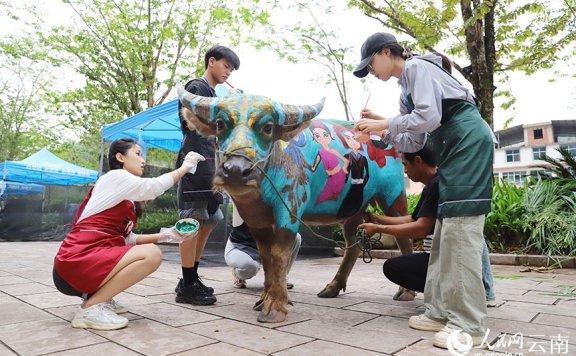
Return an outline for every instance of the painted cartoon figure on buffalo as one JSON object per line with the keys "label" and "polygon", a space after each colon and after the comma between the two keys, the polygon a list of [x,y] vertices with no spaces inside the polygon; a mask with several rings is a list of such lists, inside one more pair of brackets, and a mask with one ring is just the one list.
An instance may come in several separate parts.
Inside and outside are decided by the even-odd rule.
{"label": "painted cartoon figure on buffalo", "polygon": [[[330,131],[324,123],[318,120],[311,121],[309,129],[311,130],[313,139],[322,146],[315,158],[314,162],[310,170],[314,173],[322,161],[326,173],[328,177],[324,188],[316,200],[317,204],[330,200],[337,201],[343,189],[347,177],[348,171],[349,160],[346,158],[335,149],[329,146],[334,139]],[[340,160],[343,162],[341,166]]]}
{"label": "painted cartoon figure on buffalo", "polygon": [[346,149],[353,150],[343,156],[349,161],[348,169],[348,173],[350,177],[350,188],[341,204],[337,214],[340,217],[347,217],[352,215],[361,209],[364,199],[364,187],[369,178],[368,159],[364,156],[362,144],[355,137],[354,132],[339,125],[334,125],[336,134]]}

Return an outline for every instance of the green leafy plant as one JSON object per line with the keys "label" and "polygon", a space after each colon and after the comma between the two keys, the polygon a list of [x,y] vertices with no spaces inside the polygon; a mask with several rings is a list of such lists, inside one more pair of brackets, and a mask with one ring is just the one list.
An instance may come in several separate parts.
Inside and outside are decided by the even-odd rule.
{"label": "green leafy plant", "polygon": [[547,155],[542,159],[549,164],[547,165],[541,165],[537,167],[544,168],[549,179],[576,179],[576,160],[570,151],[564,147],[560,147],[556,149],[560,154],[561,156],[558,160]]}
{"label": "green leafy plant", "polygon": [[529,235],[527,242],[529,246],[534,248],[549,256],[576,256],[576,161],[571,152],[564,147],[556,148],[561,157],[557,159],[547,156],[543,159],[547,164],[539,167],[546,169],[544,179],[537,182],[531,189],[526,192],[524,203],[526,209],[525,230]]}
{"label": "green leafy plant", "polygon": [[420,192],[419,194],[416,194],[408,195],[407,199],[408,213],[408,214],[412,214],[421,196]]}
{"label": "green leafy plant", "polygon": [[174,209],[160,209],[162,210],[152,211],[145,210],[143,215],[141,219],[139,219],[138,224],[136,229],[136,233],[155,233],[159,232],[160,228],[165,227],[170,227],[174,225],[178,219],[178,212]]}
{"label": "green leafy plant", "polygon": [[576,180],[570,179],[541,180],[525,193],[524,204],[526,210],[524,227],[528,235],[528,246],[533,247],[547,256],[576,256]]}
{"label": "green leafy plant", "polygon": [[526,245],[526,236],[524,233],[524,217],[525,213],[524,202],[524,191],[527,187],[529,183],[524,187],[520,187],[508,182],[507,180],[496,180],[493,191],[491,210],[486,216],[484,232],[487,240],[492,250],[504,252],[508,249]]}

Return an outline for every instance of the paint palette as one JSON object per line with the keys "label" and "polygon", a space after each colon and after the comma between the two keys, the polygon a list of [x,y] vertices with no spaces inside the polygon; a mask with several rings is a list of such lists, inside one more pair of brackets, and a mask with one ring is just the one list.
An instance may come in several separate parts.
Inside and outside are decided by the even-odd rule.
{"label": "paint palette", "polygon": [[182,235],[188,237],[192,235],[194,235],[198,232],[200,225],[200,224],[196,219],[188,218],[187,218],[177,221],[174,227],[175,230]]}

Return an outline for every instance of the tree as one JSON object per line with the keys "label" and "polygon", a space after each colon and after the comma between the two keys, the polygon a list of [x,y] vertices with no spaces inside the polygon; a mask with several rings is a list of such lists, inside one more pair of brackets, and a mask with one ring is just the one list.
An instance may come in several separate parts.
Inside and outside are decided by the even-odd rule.
{"label": "tree", "polygon": [[[231,1],[217,0],[208,2],[197,0],[128,0],[120,2],[113,0],[64,0],[74,14],[73,23],[55,27],[47,31],[32,31],[25,36],[30,46],[22,49],[22,53],[36,54],[42,52],[45,60],[55,66],[73,69],[85,81],[78,88],[60,91],[52,95],[52,103],[56,113],[66,115],[69,119],[69,124],[80,133],[94,134],[100,131],[102,124],[113,122],[164,102],[172,89],[176,78],[188,78],[200,75],[204,68],[203,55],[208,47],[219,41],[232,46],[238,43],[243,33],[256,26],[267,23],[268,16],[264,6],[256,1]],[[26,8],[27,13],[35,15],[35,29],[42,20],[42,16],[33,8]],[[11,37],[15,43],[22,43],[22,36]]]}
{"label": "tree", "polygon": [[576,51],[573,45],[576,39],[575,22],[575,0],[552,1],[548,0],[529,0],[523,1],[503,0],[388,0],[377,3],[371,0],[350,0],[350,6],[358,7],[368,16],[399,33],[404,34],[416,40],[419,49],[435,51],[437,46],[446,46],[446,53],[459,58],[466,57],[470,64],[455,61],[454,66],[472,85],[476,96],[480,103],[480,111],[483,118],[493,127],[494,99],[497,94],[509,99],[502,106],[509,107],[515,102],[510,92],[503,90],[496,92],[496,83],[500,80],[506,79],[507,74],[513,71],[521,71],[531,75],[538,70],[552,68],[555,64],[572,58]]}
{"label": "tree", "polygon": [[333,7],[323,3],[315,7],[310,3],[305,4],[297,2],[286,7],[285,11],[296,11],[304,15],[304,21],[299,21],[296,25],[292,23],[278,27],[271,35],[270,40],[257,39],[256,48],[266,47],[274,50],[279,57],[293,63],[302,62],[314,62],[320,65],[324,73],[318,77],[326,86],[335,85],[346,116],[346,120],[350,120],[354,117],[351,113],[349,102],[348,79],[353,69],[352,65],[345,60],[353,48],[341,44],[338,38],[338,34],[325,23],[321,22],[316,15],[319,11],[329,16],[333,13]]}
{"label": "tree", "polygon": [[42,119],[43,115],[41,111],[41,98],[45,95],[50,86],[50,81],[42,69],[16,59],[6,52],[4,48],[0,45],[0,161],[9,160],[20,160],[41,148],[47,146],[52,139],[51,130],[47,128]]}

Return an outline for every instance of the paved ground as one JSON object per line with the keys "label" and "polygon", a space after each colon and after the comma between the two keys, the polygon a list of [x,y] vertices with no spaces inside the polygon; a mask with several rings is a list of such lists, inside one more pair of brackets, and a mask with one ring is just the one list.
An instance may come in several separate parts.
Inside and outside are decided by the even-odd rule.
{"label": "paved ground", "polygon": [[[347,292],[335,299],[320,299],[315,295],[333,276],[340,261],[340,257],[297,260],[290,277],[296,286],[289,294],[294,303],[286,321],[280,324],[261,324],[256,321],[257,312],[251,309],[262,289],[262,273],[248,283],[248,289],[238,290],[232,288],[230,268],[213,263],[201,270],[205,281],[216,289],[218,303],[208,307],[187,306],[174,303],[174,290],[180,268],[174,259],[174,247],[165,247],[167,259],[158,271],[116,298],[130,305],[129,326],[121,330],[104,332],[73,329],[69,322],[78,307],[79,299],[62,295],[54,289],[51,278],[52,260],[59,242],[0,242],[0,355],[239,355],[451,355],[448,351],[432,347],[432,333],[409,329],[407,319],[422,312],[422,295],[412,302],[398,302],[391,300],[396,287],[386,280],[381,271],[382,259],[366,264],[359,260],[349,280]],[[521,272],[526,268],[514,266],[493,266],[497,293],[503,304],[489,310],[488,341],[494,345],[492,350],[472,349],[468,355],[503,355],[507,352],[525,355],[576,355],[576,269],[565,269],[544,272]]]}

